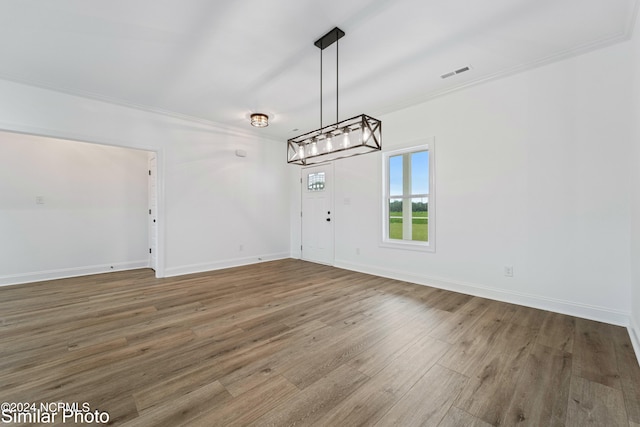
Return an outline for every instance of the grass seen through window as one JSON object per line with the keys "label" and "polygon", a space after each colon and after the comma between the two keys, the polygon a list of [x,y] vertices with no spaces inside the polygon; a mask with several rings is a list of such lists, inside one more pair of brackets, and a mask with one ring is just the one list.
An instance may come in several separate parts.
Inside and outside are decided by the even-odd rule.
{"label": "grass seen through window", "polygon": [[[428,240],[428,204],[420,202],[412,202],[412,233],[411,240],[427,242]],[[389,219],[389,238],[394,239],[403,240],[403,222],[402,203],[399,201],[390,202]]]}

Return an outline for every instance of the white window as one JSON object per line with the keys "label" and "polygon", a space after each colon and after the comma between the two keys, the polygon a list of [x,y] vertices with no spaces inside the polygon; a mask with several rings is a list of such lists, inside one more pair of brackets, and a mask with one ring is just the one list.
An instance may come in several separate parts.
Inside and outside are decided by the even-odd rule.
{"label": "white window", "polygon": [[435,150],[434,144],[432,140],[429,143],[383,153],[383,186],[384,190],[383,201],[383,246],[430,251],[435,251],[435,199],[434,176]]}
{"label": "white window", "polygon": [[308,191],[323,191],[325,187],[325,172],[320,172],[318,173],[312,173],[308,174],[308,178],[307,187]]}

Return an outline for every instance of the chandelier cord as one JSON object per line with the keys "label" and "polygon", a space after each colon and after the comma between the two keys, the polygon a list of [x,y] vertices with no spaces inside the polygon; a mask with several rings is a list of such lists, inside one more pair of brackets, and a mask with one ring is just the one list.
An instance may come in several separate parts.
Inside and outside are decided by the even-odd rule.
{"label": "chandelier cord", "polygon": [[336,123],[340,122],[339,121],[339,116],[338,111],[339,105],[339,87],[338,82],[339,74],[338,70],[339,56],[338,52],[339,46],[339,38],[337,38],[336,43]]}
{"label": "chandelier cord", "polygon": [[321,49],[320,52],[321,53],[320,60],[320,128],[324,127],[323,126],[323,60],[322,62],[323,56],[323,49]]}
{"label": "chandelier cord", "polygon": [[[336,123],[340,122],[339,121],[339,38],[337,38],[336,43]],[[321,47],[320,50],[320,111],[320,128],[323,128],[323,53],[324,47]]]}

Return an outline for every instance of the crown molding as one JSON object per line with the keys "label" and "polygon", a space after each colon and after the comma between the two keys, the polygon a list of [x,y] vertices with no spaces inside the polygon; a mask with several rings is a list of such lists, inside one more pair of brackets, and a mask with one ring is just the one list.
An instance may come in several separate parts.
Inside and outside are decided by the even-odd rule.
{"label": "crown molding", "polygon": [[626,39],[632,39],[638,14],[640,13],[640,0],[633,0],[630,5],[629,10],[628,19],[626,23],[625,28],[624,34],[626,35]]}
{"label": "crown molding", "polygon": [[[631,38],[635,21],[635,17],[630,19],[624,32],[619,33],[595,40],[561,52],[541,58],[537,60],[518,65],[493,73],[487,74],[452,87],[441,90],[431,92],[425,95],[417,96],[395,104],[383,109],[373,112],[374,115],[382,115],[397,111],[430,101],[434,99],[472,87],[518,74],[575,57],[607,47],[623,42],[627,41]],[[635,1],[634,9],[637,13],[639,1]]]}
{"label": "crown molding", "polygon": [[[640,0],[631,0],[629,4],[629,13],[623,31],[585,43],[576,47],[526,63],[517,65],[494,73],[488,74],[442,90],[438,90],[412,97],[372,112],[373,115],[379,115],[386,114],[433,100],[446,95],[481,84],[500,79],[577,56],[629,40],[633,35],[637,16],[640,12]],[[243,128],[231,125],[223,124],[209,119],[136,103],[121,99],[110,97],[102,94],[65,87],[59,87],[44,81],[34,81],[11,75],[0,74],[0,78],[11,82],[39,88],[71,96],[83,98],[180,120],[188,121],[217,129],[239,136],[264,139],[280,142],[288,136],[277,137],[267,134],[257,135]]]}
{"label": "crown molding", "polygon": [[65,88],[60,88],[46,82],[40,81],[33,81],[5,74],[0,74],[0,79],[14,83],[37,88],[69,96],[96,101],[111,105],[114,105],[134,110],[162,116],[178,120],[186,121],[199,124],[219,130],[232,135],[243,137],[264,139],[281,142],[281,140],[268,135],[257,135],[245,129],[236,126],[223,124],[215,121],[195,116],[158,108],[136,103],[91,92]]}

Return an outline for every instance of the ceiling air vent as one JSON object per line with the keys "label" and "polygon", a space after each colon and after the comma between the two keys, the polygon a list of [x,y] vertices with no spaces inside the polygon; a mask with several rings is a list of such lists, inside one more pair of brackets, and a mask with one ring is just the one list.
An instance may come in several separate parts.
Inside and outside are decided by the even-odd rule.
{"label": "ceiling air vent", "polygon": [[471,68],[470,66],[466,66],[447,73],[441,75],[442,80],[453,76],[470,70]]}

